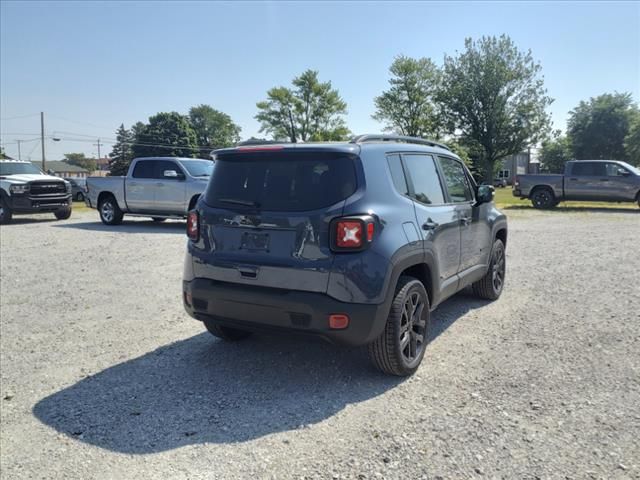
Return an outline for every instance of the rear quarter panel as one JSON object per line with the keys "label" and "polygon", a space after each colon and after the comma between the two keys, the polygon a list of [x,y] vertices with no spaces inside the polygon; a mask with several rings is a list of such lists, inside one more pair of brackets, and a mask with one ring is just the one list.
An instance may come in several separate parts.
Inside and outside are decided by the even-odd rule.
{"label": "rear quarter panel", "polygon": [[110,193],[114,196],[118,205],[122,211],[127,211],[124,190],[126,178],[122,176],[115,176],[113,177],[88,177],[87,180],[88,194],[91,204],[95,208],[97,208],[99,198],[101,193],[105,192]]}
{"label": "rear quarter panel", "polygon": [[518,180],[520,183],[520,189],[523,196],[529,197],[534,188],[541,186],[548,187],[552,189],[556,198],[560,198],[564,195],[563,186],[564,175],[560,174],[555,174],[543,175],[533,174],[531,175],[519,175]]}

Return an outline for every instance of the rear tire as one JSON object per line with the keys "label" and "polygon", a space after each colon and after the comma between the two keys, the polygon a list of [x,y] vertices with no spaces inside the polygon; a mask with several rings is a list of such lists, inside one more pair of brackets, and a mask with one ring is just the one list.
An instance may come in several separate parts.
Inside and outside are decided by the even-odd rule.
{"label": "rear tire", "polygon": [[69,219],[72,213],[72,208],[67,208],[65,209],[61,209],[53,213],[58,220],[64,220]]}
{"label": "rear tire", "polygon": [[98,207],[99,212],[101,220],[104,224],[109,225],[118,225],[122,223],[123,213],[119,207],[115,199],[112,195],[108,195],[101,200]]}
{"label": "rear tire", "polygon": [[250,336],[251,332],[243,330],[222,326],[211,320],[207,319],[202,321],[208,331],[214,336],[223,340],[232,342],[242,340]]}
{"label": "rear tire", "polygon": [[11,222],[12,218],[12,212],[10,208],[7,204],[4,199],[0,197],[0,224],[8,224]]}
{"label": "rear tire", "polygon": [[552,190],[546,188],[538,188],[531,194],[530,198],[533,206],[537,209],[549,209],[555,207],[558,203]]}
{"label": "rear tire", "polygon": [[503,290],[505,279],[506,263],[505,247],[501,239],[496,239],[493,245],[490,264],[487,272],[483,278],[472,285],[472,289],[475,295],[480,298],[490,300],[495,300],[499,298]]}
{"label": "rear tire", "polygon": [[398,376],[409,376],[417,370],[424,356],[430,330],[430,312],[428,295],[424,286],[420,281],[412,277],[402,276],[397,284],[395,295],[385,327],[381,335],[368,346],[369,357],[376,368],[385,373]]}

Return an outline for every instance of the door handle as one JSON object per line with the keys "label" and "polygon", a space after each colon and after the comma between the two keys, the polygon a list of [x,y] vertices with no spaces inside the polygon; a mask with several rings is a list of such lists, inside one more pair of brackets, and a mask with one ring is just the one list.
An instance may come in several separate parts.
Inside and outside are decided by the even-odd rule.
{"label": "door handle", "polygon": [[461,223],[465,226],[470,224],[472,219],[471,217],[464,217],[460,219]]}
{"label": "door handle", "polygon": [[422,229],[426,231],[430,230],[434,230],[439,227],[439,223],[435,222],[430,219],[427,220],[427,221],[422,224]]}

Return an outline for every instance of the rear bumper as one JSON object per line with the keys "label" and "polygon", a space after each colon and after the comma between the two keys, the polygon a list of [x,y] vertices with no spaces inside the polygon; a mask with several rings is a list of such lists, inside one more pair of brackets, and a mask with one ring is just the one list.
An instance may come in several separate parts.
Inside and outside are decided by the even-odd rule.
{"label": "rear bumper", "polygon": [[54,212],[62,209],[71,208],[72,204],[72,198],[70,193],[65,195],[49,196],[43,196],[15,195],[10,197],[6,197],[9,204],[9,206],[14,213],[31,213]]}
{"label": "rear bumper", "polygon": [[[200,278],[187,282],[183,282],[183,301],[186,311],[194,318],[199,320],[210,319],[222,325],[250,330],[273,332],[289,332],[320,336],[334,343],[349,346],[356,346],[368,344],[381,334],[385,324],[388,312],[386,305],[359,304],[340,302],[324,294],[236,284]],[[339,330],[329,329],[328,319],[330,314],[345,314],[349,316],[350,322],[347,328]],[[187,301],[187,297],[191,298],[191,305]]]}

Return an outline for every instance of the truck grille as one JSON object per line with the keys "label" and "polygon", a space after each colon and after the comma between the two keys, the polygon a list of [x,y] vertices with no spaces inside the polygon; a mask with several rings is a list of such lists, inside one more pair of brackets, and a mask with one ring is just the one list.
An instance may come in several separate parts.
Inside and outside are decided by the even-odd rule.
{"label": "truck grille", "polygon": [[49,195],[66,194],[66,185],[62,182],[30,182],[30,195],[33,196],[45,195]]}

